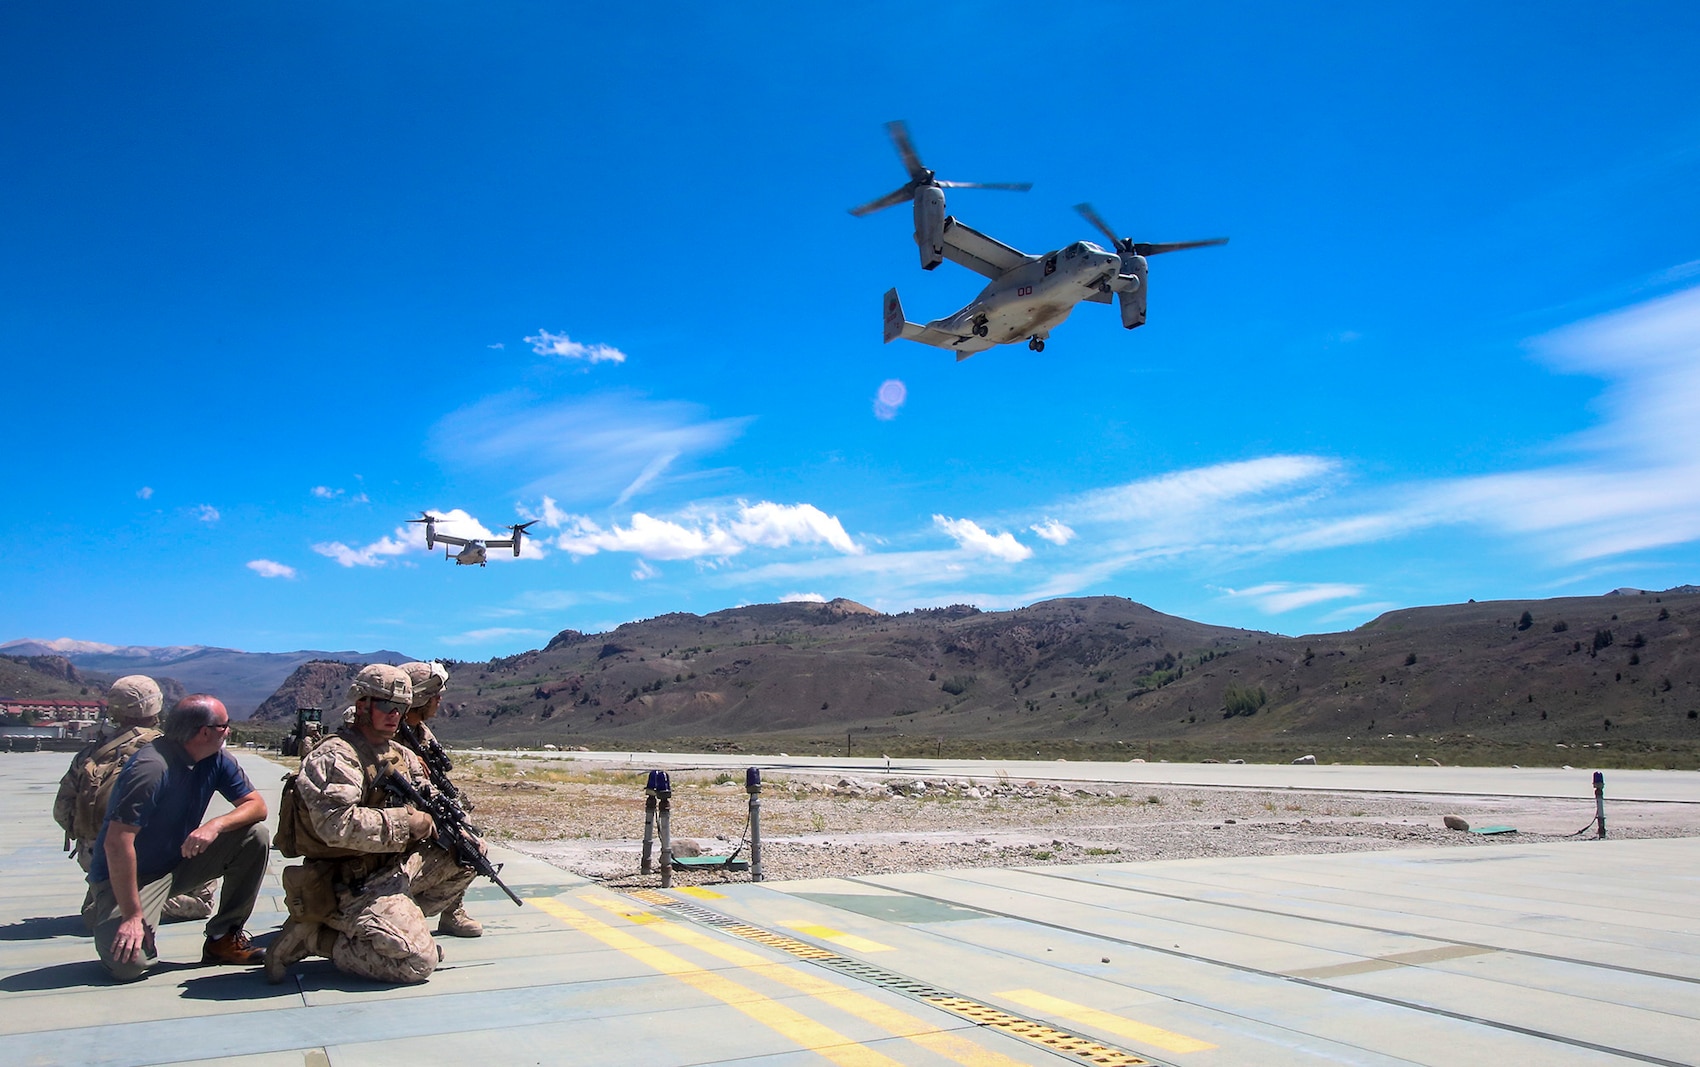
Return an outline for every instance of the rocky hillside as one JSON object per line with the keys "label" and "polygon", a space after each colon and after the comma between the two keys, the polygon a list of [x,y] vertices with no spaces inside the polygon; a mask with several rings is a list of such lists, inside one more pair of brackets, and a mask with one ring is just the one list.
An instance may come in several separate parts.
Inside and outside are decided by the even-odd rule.
{"label": "rocky hillside", "polygon": [[185,691],[210,693],[222,699],[235,719],[245,719],[302,664],[314,660],[335,660],[363,663],[380,662],[396,664],[407,662],[411,657],[387,649],[369,653],[353,652],[300,651],[279,653],[253,653],[230,649],[201,646],[172,647],[116,646],[64,639],[46,642],[25,639],[0,645],[7,654],[28,656],[47,655],[63,657],[84,673],[95,672],[107,680],[134,672],[156,678],[166,690],[165,676],[177,680]]}
{"label": "rocky hillside", "polygon": [[455,663],[440,732],[457,741],[639,744],[643,739],[896,733],[930,737],[1246,740],[1268,741],[1439,732],[1530,742],[1583,738],[1700,739],[1700,593],[1627,591],[1596,597],[1466,604],[1395,610],[1354,631],[1292,638],[1189,622],[1116,597],[1055,600],[1004,613],[961,607],[884,616],[847,601],[748,606],[703,616],[677,614],[631,623],[599,636],[564,631],[542,649],[484,663]]}
{"label": "rocky hillside", "polygon": [[[0,697],[12,699],[102,700],[117,674],[80,668],[65,656],[53,654],[24,656],[0,655]],[[187,690],[175,678],[156,675],[155,680],[160,684],[167,708],[187,694]]]}
{"label": "rocky hillside", "polygon": [[363,664],[329,660],[314,660],[297,667],[272,696],[262,703],[250,718],[257,722],[283,722],[294,725],[297,708],[317,708],[323,711],[325,722],[332,722],[345,705],[348,686]]}

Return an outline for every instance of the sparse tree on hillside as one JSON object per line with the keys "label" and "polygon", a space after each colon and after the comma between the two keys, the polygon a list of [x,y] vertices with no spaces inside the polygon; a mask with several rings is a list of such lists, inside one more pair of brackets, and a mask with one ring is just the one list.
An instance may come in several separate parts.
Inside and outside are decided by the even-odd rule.
{"label": "sparse tree on hillside", "polygon": [[1525,610],[1522,614],[1517,625],[1518,631],[1527,631],[1533,624],[1533,619],[1532,615],[1529,611]]}

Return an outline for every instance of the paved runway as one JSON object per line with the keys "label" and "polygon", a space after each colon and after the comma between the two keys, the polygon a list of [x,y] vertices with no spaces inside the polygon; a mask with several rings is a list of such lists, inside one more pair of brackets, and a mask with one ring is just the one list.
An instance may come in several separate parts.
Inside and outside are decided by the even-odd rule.
{"label": "paved runway", "polygon": [[[199,923],[164,927],[161,970],[128,987],[107,982],[75,915],[82,885],[47,811],[67,755],[0,753],[0,1063],[322,1065],[471,1063],[676,1064],[1320,1064],[1693,1064],[1700,1061],[1700,839],[1578,841],[1560,844],[946,872],[618,893],[497,848],[506,877],[529,902],[521,909],[482,882],[468,905],[489,931],[478,941],[446,940],[447,963],[423,986],[389,987],[341,976],[324,960],[302,965],[287,985],[267,986],[257,969],[198,967]],[[249,932],[264,936],[282,923],[278,862]],[[247,753],[242,761],[273,801],[280,769]],[[1685,783],[1657,799],[1695,799]]]}

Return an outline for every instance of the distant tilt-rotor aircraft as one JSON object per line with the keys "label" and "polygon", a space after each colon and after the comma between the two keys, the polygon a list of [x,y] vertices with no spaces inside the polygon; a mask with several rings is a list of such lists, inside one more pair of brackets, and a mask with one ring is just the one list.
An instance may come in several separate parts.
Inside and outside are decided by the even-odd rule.
{"label": "distant tilt-rotor aircraft", "polygon": [[446,546],[456,546],[461,548],[460,552],[451,555],[445,546],[445,560],[453,560],[456,565],[487,565],[487,549],[511,547],[514,557],[520,556],[524,533],[536,520],[507,527],[511,532],[509,538],[488,540],[466,539],[436,533],[435,524],[444,520],[427,512],[422,512],[420,518],[410,519],[409,523],[423,523],[425,527],[426,547],[431,551],[439,541]]}
{"label": "distant tilt-rotor aircraft", "polygon": [[1031,350],[1043,351],[1049,332],[1064,321],[1080,301],[1107,303],[1118,297],[1124,328],[1133,329],[1146,322],[1148,256],[1227,243],[1227,237],[1172,243],[1148,243],[1117,236],[1089,204],[1076,204],[1076,210],[1111,240],[1111,251],[1085,240],[1042,255],[1025,254],[944,214],[944,187],[1026,189],[1025,185],[940,182],[920,163],[901,121],[886,126],[912,177],[908,184],[851,212],[862,216],[912,198],[922,267],[929,270],[947,258],[992,280],[972,302],[949,316],[922,324],[907,322],[895,287],[884,294],[884,341],[900,337],[954,351],[959,361],[989,348],[1026,339]]}

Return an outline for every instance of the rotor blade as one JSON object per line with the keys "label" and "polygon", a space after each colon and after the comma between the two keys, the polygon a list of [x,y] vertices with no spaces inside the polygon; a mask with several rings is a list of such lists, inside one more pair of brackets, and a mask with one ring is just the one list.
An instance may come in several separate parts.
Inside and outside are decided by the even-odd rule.
{"label": "rotor blade", "polygon": [[925,168],[920,161],[911,141],[905,124],[901,119],[886,123],[886,129],[906,168],[912,179],[920,179],[925,173]]}
{"label": "rotor blade", "polygon": [[1184,242],[1164,243],[1135,243],[1134,248],[1136,254],[1146,256],[1210,246],[1223,245],[1229,242],[1227,237]]}
{"label": "rotor blade", "polygon": [[860,217],[909,200],[913,198],[915,186],[913,182],[903,186],[880,198],[849,210],[852,215]]}
{"label": "rotor blade", "polygon": [[956,188],[1002,190],[1016,191],[1029,191],[1032,187],[1032,183],[996,183],[962,182],[935,180],[934,184],[941,187]]}
{"label": "rotor blade", "polygon": [[1123,239],[1118,237],[1103,219],[1096,212],[1088,202],[1075,205],[1075,210],[1111,240],[1114,247],[1119,250],[1123,243]]}

